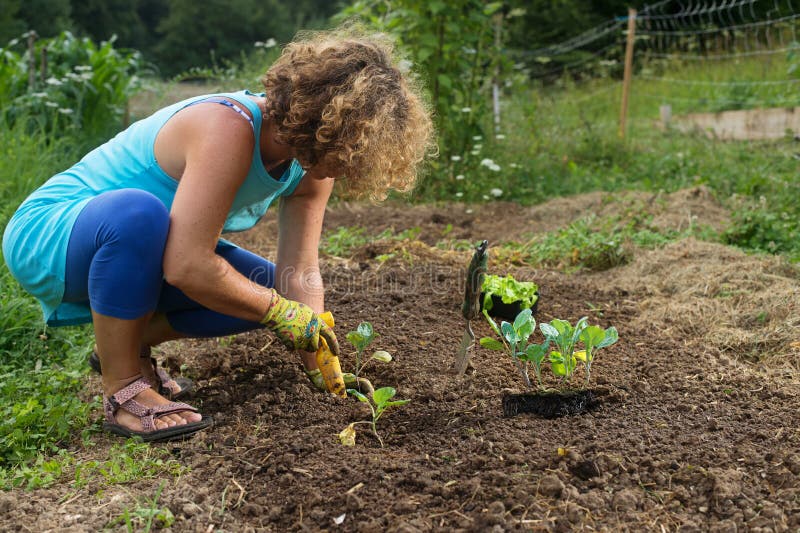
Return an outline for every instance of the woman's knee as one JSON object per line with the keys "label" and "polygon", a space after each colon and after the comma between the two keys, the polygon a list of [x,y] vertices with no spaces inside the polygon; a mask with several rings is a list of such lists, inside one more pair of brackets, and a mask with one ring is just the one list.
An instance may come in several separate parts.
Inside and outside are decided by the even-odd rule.
{"label": "woman's knee", "polygon": [[169,212],[164,204],[154,195],[146,191],[134,189],[123,189],[108,194],[113,195],[107,200],[113,216],[111,220],[119,231],[123,231],[135,238],[160,238],[165,239],[169,228]]}

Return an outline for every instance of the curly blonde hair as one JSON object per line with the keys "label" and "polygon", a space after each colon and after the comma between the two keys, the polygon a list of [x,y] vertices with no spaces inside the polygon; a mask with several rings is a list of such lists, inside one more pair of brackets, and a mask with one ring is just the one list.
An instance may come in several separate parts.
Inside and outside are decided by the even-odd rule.
{"label": "curly blonde hair", "polygon": [[422,162],[433,150],[433,128],[428,107],[417,82],[409,73],[404,73],[391,43],[383,35],[353,36],[353,30],[343,35],[341,31],[322,32],[305,36],[287,45],[279,58],[261,79],[267,94],[267,114],[276,126],[276,141],[294,147],[299,161],[306,168],[321,164],[335,177],[344,177],[342,185],[347,196],[383,200],[391,189],[406,193],[413,189]]}

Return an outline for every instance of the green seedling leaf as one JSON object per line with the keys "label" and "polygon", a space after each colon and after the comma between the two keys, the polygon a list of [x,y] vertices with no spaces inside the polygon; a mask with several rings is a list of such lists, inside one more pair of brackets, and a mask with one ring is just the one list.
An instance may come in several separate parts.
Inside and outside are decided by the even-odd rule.
{"label": "green seedling leaf", "polygon": [[491,310],[493,306],[493,302],[491,296],[493,295],[487,291],[484,296],[484,298],[482,308],[484,313]]}
{"label": "green seedling leaf", "polygon": [[552,351],[549,356],[550,364],[551,369],[554,375],[561,377],[566,376],[566,372],[565,363],[564,359],[561,353],[556,351]]}
{"label": "green seedling leaf", "polygon": [[518,314],[514,322],[513,327],[518,337],[521,342],[527,342],[527,340],[534,331],[536,322],[532,315],[531,309],[525,309]]}
{"label": "green seedling leaf", "polygon": [[502,335],[508,343],[512,345],[518,343],[519,339],[516,332],[511,324],[506,321],[501,322],[501,327]]}
{"label": "green seedling leaf", "polygon": [[555,341],[559,339],[560,335],[559,331],[555,327],[550,324],[546,323],[540,323],[540,329],[543,335],[548,339]]}
{"label": "green seedling leaf", "polygon": [[532,362],[538,366],[544,360],[547,355],[547,350],[549,346],[549,341],[544,342],[546,343],[540,344],[532,344],[527,347],[525,354],[526,359]]}
{"label": "green seedling leaf", "polygon": [[559,319],[554,319],[550,323],[554,329],[558,332],[558,336],[569,337],[571,334],[573,329],[570,323],[566,321]]}
{"label": "green seedling leaf", "polygon": [[357,328],[357,332],[368,342],[372,341],[374,337],[374,330],[372,325],[368,322],[361,322]]}
{"label": "green seedling leaf", "polygon": [[370,403],[368,398],[363,394],[355,389],[347,389],[347,393],[355,397],[360,401],[364,403]]}
{"label": "green seedling leaf", "polygon": [[583,330],[587,327],[588,323],[588,317],[583,317],[577,321],[575,328],[572,330],[571,341],[573,347],[577,343]]}
{"label": "green seedling leaf", "polygon": [[485,317],[493,331],[494,331],[496,335],[502,337],[501,331],[500,330],[497,324],[488,314],[487,310],[485,308],[483,311],[484,318]]}
{"label": "green seedling leaf", "polygon": [[595,346],[598,348],[603,348],[615,344],[618,340],[618,333],[615,327],[612,326],[606,329],[604,333],[604,339]]}
{"label": "green seedling leaf", "polygon": [[358,350],[362,350],[365,344],[365,340],[363,336],[356,331],[351,331],[346,334],[347,340]]}
{"label": "green seedling leaf", "polygon": [[382,350],[378,350],[372,354],[372,358],[376,360],[384,363],[388,363],[392,361],[392,355],[387,352]]}
{"label": "green seedling leaf", "polygon": [[484,337],[479,340],[479,344],[483,347],[491,350],[498,351],[502,351],[500,352],[506,351],[506,346],[499,341],[490,337]]}
{"label": "green seedling leaf", "polygon": [[593,347],[597,347],[605,339],[605,332],[599,326],[593,325],[587,327],[581,332],[580,339],[586,346],[587,350],[591,350]]}
{"label": "green seedling leaf", "polygon": [[383,387],[376,390],[373,394],[373,400],[376,405],[380,405],[384,404],[396,395],[396,390],[392,387]]}
{"label": "green seedling leaf", "polygon": [[410,402],[410,398],[405,400],[388,401],[383,404],[386,408],[394,406],[399,406],[404,405]]}
{"label": "green seedling leaf", "polygon": [[530,309],[524,309],[517,315],[514,321],[513,326],[514,330],[519,330],[525,325],[529,323],[532,319],[532,313]]}

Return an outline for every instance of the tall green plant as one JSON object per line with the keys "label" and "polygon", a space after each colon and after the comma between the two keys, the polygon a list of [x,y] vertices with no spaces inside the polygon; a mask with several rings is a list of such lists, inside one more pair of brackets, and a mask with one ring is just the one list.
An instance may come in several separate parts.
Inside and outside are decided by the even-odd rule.
{"label": "tall green plant", "polygon": [[489,111],[488,85],[503,61],[502,51],[495,46],[494,17],[501,17],[502,2],[487,2],[483,0],[397,0],[390,3],[382,0],[359,0],[339,14],[338,20],[356,17],[373,28],[394,35],[426,82],[436,114],[441,152],[449,159],[452,154],[463,154],[473,136],[481,135],[485,116]]}
{"label": "tall green plant", "polygon": [[[139,74],[143,65],[139,52],[115,49],[113,38],[98,45],[87,38],[77,38],[67,31],[54,38],[38,40],[34,50],[34,64],[37,70],[33,86],[29,86],[29,51],[22,52],[19,40],[11,41],[7,47],[0,49],[0,109],[5,120],[11,124],[23,119],[32,127],[49,131],[77,130],[84,137],[104,137],[116,131],[121,125],[128,99],[140,86]],[[42,65],[44,48],[47,56],[46,71]]]}

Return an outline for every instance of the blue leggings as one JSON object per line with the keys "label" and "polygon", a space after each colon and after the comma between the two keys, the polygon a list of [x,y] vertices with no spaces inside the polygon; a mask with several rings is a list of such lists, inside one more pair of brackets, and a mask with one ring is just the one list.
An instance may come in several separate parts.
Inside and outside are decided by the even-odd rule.
{"label": "blue leggings", "polygon": [[[230,335],[264,327],[260,324],[212,311],[189,298],[181,291],[163,280],[162,264],[169,226],[169,214],[163,203],[154,195],[138,189],[121,189],[100,194],[88,203],[78,217],[72,230],[68,247],[64,302],[87,302],[95,312],[120,319],[136,319],[152,311],[164,312],[172,328],[188,337],[213,337]],[[267,287],[274,286],[274,264],[246,250],[221,242],[215,251],[238,271],[254,282]]]}

